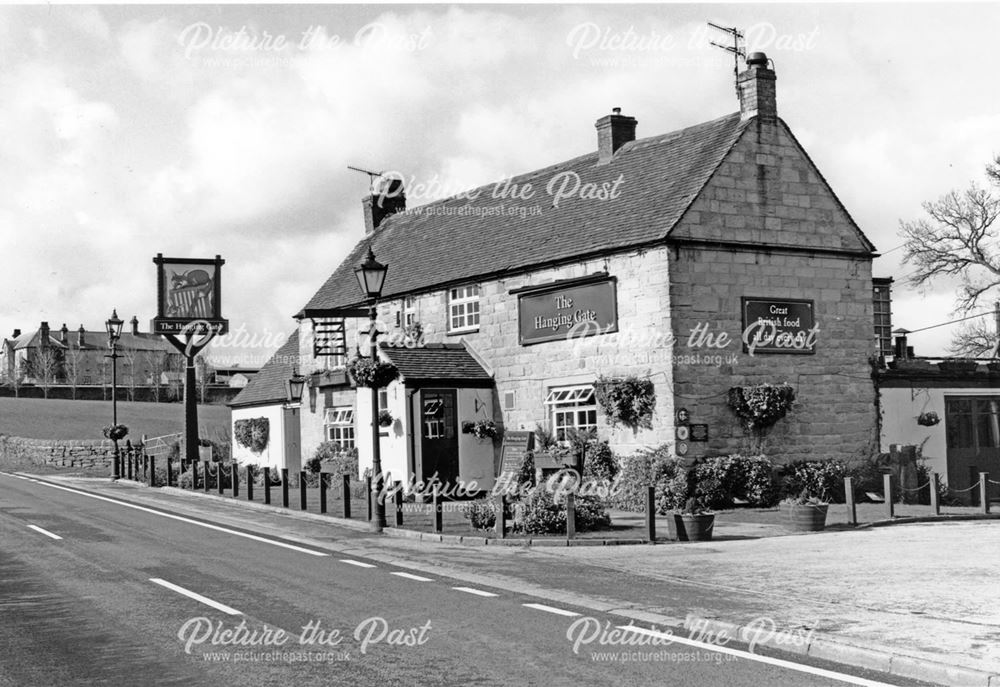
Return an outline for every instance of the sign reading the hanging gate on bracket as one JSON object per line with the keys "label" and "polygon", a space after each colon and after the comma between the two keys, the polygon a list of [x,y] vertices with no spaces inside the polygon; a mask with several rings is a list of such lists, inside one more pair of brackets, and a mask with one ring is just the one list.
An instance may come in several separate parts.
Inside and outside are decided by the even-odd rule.
{"label": "sign reading the hanging gate on bracket", "polygon": [[157,267],[157,314],[151,323],[151,331],[156,334],[171,335],[202,335],[210,333],[221,335],[228,331],[228,321],[221,316],[221,266],[226,262],[218,255],[213,259],[177,258],[166,258],[159,254],[153,260]]}

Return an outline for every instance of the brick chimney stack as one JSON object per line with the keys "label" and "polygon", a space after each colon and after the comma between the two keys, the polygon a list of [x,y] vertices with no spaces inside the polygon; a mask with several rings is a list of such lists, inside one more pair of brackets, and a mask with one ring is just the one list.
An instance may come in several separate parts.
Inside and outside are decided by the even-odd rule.
{"label": "brick chimney stack", "polygon": [[85,341],[85,330],[83,325],[81,324],[78,330],[78,347],[83,348]]}
{"label": "brick chimney stack", "polygon": [[621,115],[621,107],[612,109],[612,113],[597,120],[595,124],[598,134],[598,165],[604,165],[610,162],[614,154],[622,145],[635,140],[637,120],[633,117]]}
{"label": "brick chimney stack", "polygon": [[774,123],[777,119],[776,96],[776,76],[774,71],[768,67],[769,60],[763,52],[754,52],[747,57],[747,69],[738,75],[737,84],[739,95],[741,119],[746,120],[756,116],[762,121]]}
{"label": "brick chimney stack", "polygon": [[134,314],[130,321],[131,327],[131,332],[134,336],[139,334],[139,322],[136,316]]}
{"label": "brick chimney stack", "polygon": [[373,183],[372,194],[362,199],[366,235],[372,233],[389,215],[406,210],[406,200],[403,179],[397,176],[384,176]]}
{"label": "brick chimney stack", "polygon": [[69,332],[68,328],[64,322],[60,330],[60,341],[64,344],[68,344],[68,338]]}
{"label": "brick chimney stack", "polygon": [[12,334],[12,338],[16,339],[20,336],[22,332],[19,328],[15,328]]}
{"label": "brick chimney stack", "polygon": [[50,329],[49,325],[47,321],[42,321],[40,325],[40,340],[39,344],[40,348],[47,348],[49,341]]}

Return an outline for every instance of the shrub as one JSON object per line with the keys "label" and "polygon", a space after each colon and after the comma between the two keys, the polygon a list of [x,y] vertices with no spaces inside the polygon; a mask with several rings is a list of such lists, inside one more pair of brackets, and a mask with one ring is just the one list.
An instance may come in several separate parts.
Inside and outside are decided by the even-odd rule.
{"label": "shrub", "polygon": [[588,446],[583,471],[583,477],[609,481],[614,480],[619,471],[619,460],[611,449],[608,441],[593,441]]}
{"label": "shrub", "polygon": [[630,376],[620,379],[613,379],[600,376],[594,386],[596,399],[613,426],[621,424],[636,430],[640,427],[652,428],[652,420],[655,407],[655,394],[653,382],[649,379]]}
{"label": "shrub", "polygon": [[463,511],[464,517],[469,520],[472,528],[478,530],[488,530],[495,527],[497,511],[496,510],[496,504],[491,500],[471,502]]}
{"label": "shrub", "polygon": [[786,383],[777,385],[764,383],[755,385],[731,387],[728,394],[728,404],[748,431],[766,429],[785,416],[795,399],[794,389]]}
{"label": "shrub", "polygon": [[825,502],[838,503],[844,501],[844,487],[843,480],[848,471],[844,462],[837,460],[827,460],[825,461],[797,461],[783,466],[780,471],[780,487],[779,494],[781,498],[798,498],[805,492],[806,496],[818,499]]}
{"label": "shrub", "polygon": [[633,455],[622,458],[620,470],[617,475],[615,483],[615,493],[610,502],[615,508],[635,512],[645,511],[647,488],[651,485],[655,487],[655,500],[657,513],[666,514],[676,507],[674,492],[671,488],[671,483],[676,477],[679,471],[679,462],[670,452],[668,444]]}
{"label": "shrub", "polygon": [[735,499],[743,500],[756,507],[770,507],[778,500],[778,493],[773,477],[773,465],[763,456],[745,456],[735,455],[707,458],[698,463],[695,469],[696,488],[695,495],[705,500],[707,506],[711,508],[732,508]]}
{"label": "shrub", "polygon": [[[566,532],[566,506],[564,500],[556,501],[553,495],[543,488],[536,488],[527,494],[517,507],[520,514],[520,520],[517,524],[518,529],[527,534],[561,534]],[[600,500],[590,497],[577,497],[576,502],[576,518],[575,523],[577,531],[586,531],[610,526],[610,517]]]}
{"label": "shrub", "polygon": [[530,485],[533,489],[536,485],[536,473],[533,452],[526,452],[521,464],[520,469],[516,477],[517,485]]}

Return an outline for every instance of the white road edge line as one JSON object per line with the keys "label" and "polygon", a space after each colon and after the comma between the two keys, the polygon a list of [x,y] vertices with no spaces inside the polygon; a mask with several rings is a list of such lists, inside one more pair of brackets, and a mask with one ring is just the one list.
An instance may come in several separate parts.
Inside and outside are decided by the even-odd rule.
{"label": "white road edge line", "polygon": [[32,524],[27,526],[29,528],[55,540],[62,540],[62,537],[46,530],[38,526]]}
{"label": "white road edge line", "polygon": [[397,572],[399,571],[390,573],[391,574],[400,577],[416,581],[425,582],[431,582],[432,580],[428,578],[404,572]]}
{"label": "white road edge line", "polygon": [[359,567],[364,568],[376,568],[377,566],[372,564],[366,563],[360,561],[349,559],[340,559],[340,562]]}
{"label": "white road edge line", "polygon": [[241,612],[226,605],[215,601],[204,596],[159,578],[149,578],[149,581],[200,602],[224,613],[231,615],[242,615]]}
{"label": "white road edge line", "polygon": [[121,501],[42,481],[25,478],[37,484],[73,493],[87,497],[171,519],[195,525],[209,529],[284,548],[319,557],[326,557],[331,554],[316,551],[259,536],[241,532],[223,527],[206,523]]}
{"label": "white road edge line", "polygon": [[730,655],[775,666],[864,687],[894,687],[886,683],[845,674],[745,651],[712,644],[632,625],[622,625],[617,628],[664,640],[668,643],[674,642],[711,651]]}
{"label": "white road edge line", "polygon": [[472,588],[466,587],[456,586],[458,587],[451,587],[455,590],[484,597],[498,597],[498,594],[493,593],[480,590]]}
{"label": "white road edge line", "polygon": [[568,617],[575,617],[580,615],[579,613],[549,606],[543,604],[531,603],[524,603],[523,606],[525,607],[547,612]]}

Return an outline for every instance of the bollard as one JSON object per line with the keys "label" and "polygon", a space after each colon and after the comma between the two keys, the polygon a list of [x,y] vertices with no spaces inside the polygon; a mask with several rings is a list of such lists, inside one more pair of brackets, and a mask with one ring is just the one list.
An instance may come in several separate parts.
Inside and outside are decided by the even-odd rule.
{"label": "bollard", "polygon": [[989,473],[980,471],[979,476],[980,509],[983,514],[989,514],[990,510],[989,495],[988,486],[989,488]]}
{"label": "bollard", "polygon": [[130,455],[126,451],[125,455],[125,459],[127,463],[127,480],[133,480],[133,465],[132,460]]}
{"label": "bollard", "polygon": [[887,519],[892,519],[894,516],[894,509],[892,489],[892,475],[888,473],[883,475],[884,500],[885,506],[885,510]]}
{"label": "bollard", "polygon": [[172,471],[172,462],[168,453],[166,460],[166,478],[168,487],[172,487],[174,483]]}
{"label": "bollard", "polygon": [[398,481],[394,481],[394,487],[393,500],[395,508],[395,524],[398,528],[403,526],[403,505],[402,482]]}
{"label": "bollard", "polygon": [[215,464],[216,468],[217,486],[217,491],[220,496],[224,495],[224,481],[223,479],[224,475],[223,464],[219,462]]}
{"label": "bollard", "polygon": [[367,501],[368,521],[371,521],[373,518],[373,505],[372,484],[372,480],[370,476],[365,478]]}
{"label": "bollard", "polygon": [[351,476],[348,474],[342,474],[342,481],[343,511],[343,517],[347,519],[351,518],[351,492],[350,488]]}
{"label": "bollard", "polygon": [[933,471],[930,478],[930,503],[934,515],[940,515],[939,490],[939,474]]}
{"label": "bollard", "polygon": [[503,539],[506,537],[507,524],[506,511],[506,500],[504,494],[500,494],[495,523],[496,534],[498,538]]}
{"label": "bollard", "polygon": [[575,494],[569,493],[566,498],[566,535],[568,540],[574,539],[576,534],[575,511]]}
{"label": "bollard", "polygon": [[203,461],[203,474],[204,478],[203,482],[203,489],[206,494],[210,491],[209,483],[210,471],[210,466],[209,461]]}
{"label": "bollard", "polygon": [[299,484],[300,506],[300,510],[307,511],[307,496],[306,471],[299,471]]}
{"label": "bollard", "polygon": [[149,458],[144,451],[141,454],[143,468],[144,478],[148,478],[150,470]]}
{"label": "bollard", "polygon": [[647,487],[646,508],[646,518],[647,540],[651,543],[655,543],[656,539],[655,487],[651,486]]}
{"label": "bollard", "polygon": [[320,500],[319,511],[322,514],[327,513],[327,489],[328,485],[327,480],[327,474],[321,471],[319,474],[319,496]]}
{"label": "bollard", "polygon": [[198,463],[195,461],[191,461],[191,465],[192,481],[191,486],[192,490],[197,490],[198,486]]}
{"label": "bollard", "polygon": [[288,474],[288,468],[281,468],[281,480],[282,502],[282,507],[289,508]]}
{"label": "bollard", "polygon": [[252,466],[248,465],[246,466],[247,484],[247,501],[253,501],[254,475],[253,476]]}
{"label": "bollard", "polygon": [[238,465],[235,461],[230,464],[230,473],[232,484],[232,492],[233,498],[237,498],[239,491],[239,478]]}
{"label": "bollard", "polygon": [[271,504],[271,489],[270,468],[265,466],[264,471],[264,476],[263,480],[264,488],[264,504]]}
{"label": "bollard", "polygon": [[150,487],[156,487],[155,457],[149,456],[149,479],[148,483]]}
{"label": "bollard", "polygon": [[851,477],[844,477],[845,501],[847,508],[848,524],[853,525],[851,526],[857,525],[857,512],[853,488],[853,482]]}
{"label": "bollard", "polygon": [[440,496],[436,484],[433,493],[434,529],[434,533],[443,533],[443,510]]}

